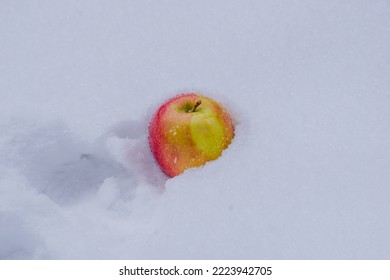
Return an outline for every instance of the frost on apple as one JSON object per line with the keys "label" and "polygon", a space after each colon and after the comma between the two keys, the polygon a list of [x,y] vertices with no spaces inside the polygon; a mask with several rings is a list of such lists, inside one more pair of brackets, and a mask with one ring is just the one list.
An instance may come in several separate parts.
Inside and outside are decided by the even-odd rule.
{"label": "frost on apple", "polygon": [[165,173],[172,177],[180,174],[186,169],[200,166],[219,157],[224,149],[228,147],[234,135],[234,127],[230,116],[224,108],[219,103],[212,99],[195,93],[182,94],[172,98],[162,105],[160,107],[154,115],[149,126],[149,143],[153,154],[157,162]]}

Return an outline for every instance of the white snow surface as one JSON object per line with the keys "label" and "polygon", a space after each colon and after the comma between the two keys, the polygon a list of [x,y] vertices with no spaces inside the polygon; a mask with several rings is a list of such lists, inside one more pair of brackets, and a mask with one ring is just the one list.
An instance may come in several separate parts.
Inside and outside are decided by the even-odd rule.
{"label": "white snow surface", "polygon": [[[27,1],[1,0],[0,9],[0,259],[390,259],[390,2],[385,0],[357,0],[297,1],[267,0],[261,1],[201,0],[69,1],[47,0]],[[218,100],[231,112],[237,129],[234,140],[218,159],[199,168],[191,169],[174,178],[167,178],[155,163],[147,142],[148,123],[154,111],[168,98],[182,92],[198,92]]]}

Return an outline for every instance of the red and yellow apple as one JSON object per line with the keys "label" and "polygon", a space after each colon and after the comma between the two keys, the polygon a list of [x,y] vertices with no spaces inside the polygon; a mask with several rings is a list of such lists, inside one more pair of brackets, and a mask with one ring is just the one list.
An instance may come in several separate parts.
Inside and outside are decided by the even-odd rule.
{"label": "red and yellow apple", "polygon": [[227,148],[234,136],[234,128],[232,120],[229,114],[223,106],[213,99],[194,93],[189,93],[176,96],[164,103],[157,111],[154,115],[149,125],[149,133],[148,137],[151,150],[157,162],[165,173],[171,177],[179,175],[186,169],[203,165],[209,161],[214,160],[220,156],[223,150]]}

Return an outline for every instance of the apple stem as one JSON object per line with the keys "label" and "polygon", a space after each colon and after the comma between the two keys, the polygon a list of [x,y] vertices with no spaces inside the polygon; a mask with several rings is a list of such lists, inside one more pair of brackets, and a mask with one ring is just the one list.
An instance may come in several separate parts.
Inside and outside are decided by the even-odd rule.
{"label": "apple stem", "polygon": [[195,112],[196,110],[201,104],[202,103],[201,100],[198,100],[194,106],[192,110],[192,111],[189,112]]}

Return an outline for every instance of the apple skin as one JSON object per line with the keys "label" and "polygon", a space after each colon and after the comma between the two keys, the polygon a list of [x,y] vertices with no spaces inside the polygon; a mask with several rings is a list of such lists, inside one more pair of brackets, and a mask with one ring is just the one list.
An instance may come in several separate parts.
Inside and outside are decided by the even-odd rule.
{"label": "apple skin", "polygon": [[154,115],[149,125],[148,138],[151,150],[157,162],[161,168],[168,176],[173,177],[179,175],[186,169],[203,165],[209,161],[214,160],[220,156],[223,150],[227,148],[234,136],[234,126],[231,118],[227,111],[216,101],[210,98],[194,93],[185,93],[174,97],[165,102],[157,111]]}

